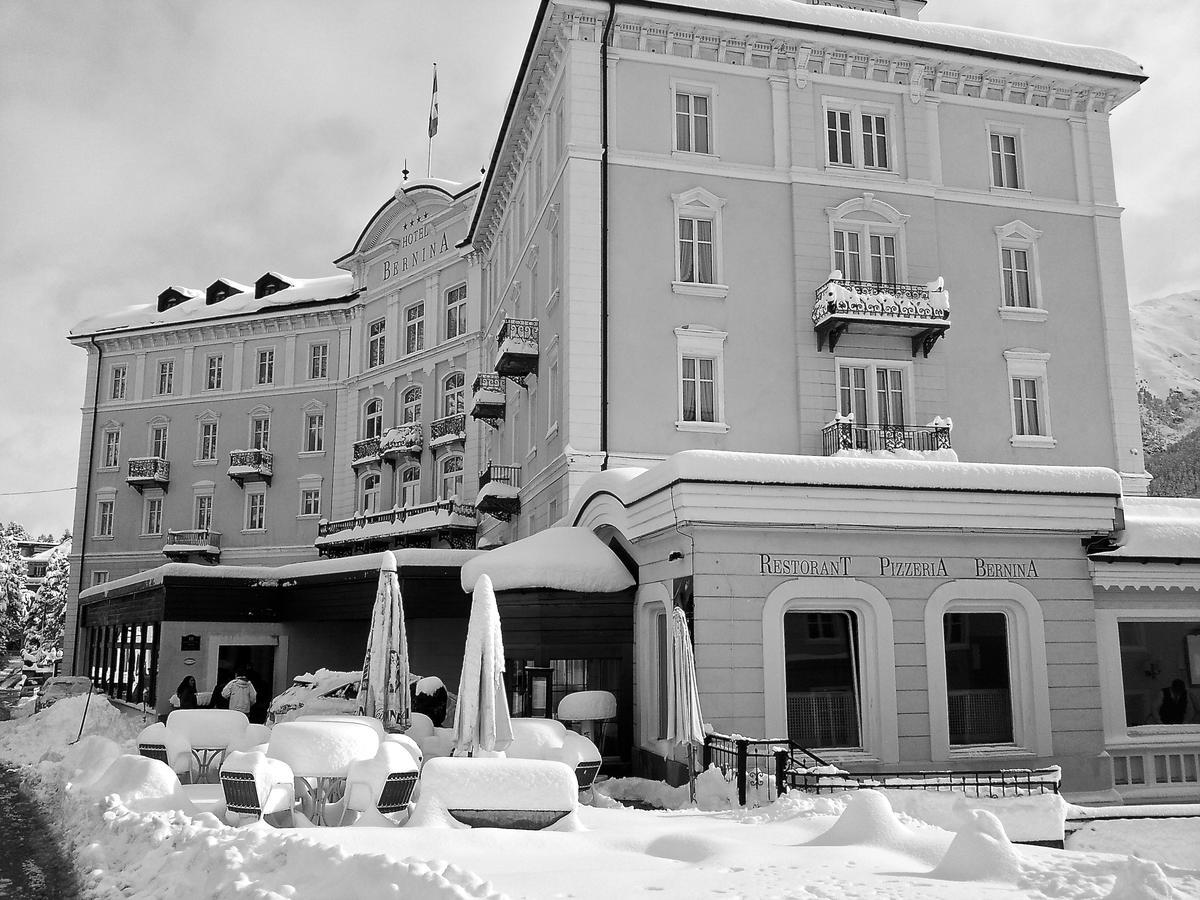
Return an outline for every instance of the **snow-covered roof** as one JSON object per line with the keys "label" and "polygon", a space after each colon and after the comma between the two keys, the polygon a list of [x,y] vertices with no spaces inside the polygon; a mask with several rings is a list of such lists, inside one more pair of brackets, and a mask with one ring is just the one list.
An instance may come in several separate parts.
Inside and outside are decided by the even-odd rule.
{"label": "snow-covered roof", "polygon": [[353,277],[350,273],[340,273],[335,275],[312,278],[298,278],[283,276],[292,286],[255,300],[253,290],[233,295],[219,302],[211,304],[206,303],[205,292],[184,288],[175,289],[194,296],[159,313],[156,303],[140,304],[85,319],[74,326],[70,332],[70,336],[82,336],[106,332],[177,324],[260,312],[305,303],[337,300],[350,297],[354,292]]}
{"label": "snow-covered roof", "polygon": [[1125,541],[1121,547],[1112,551],[1094,554],[1093,558],[1097,560],[1117,561],[1125,559],[1188,559],[1200,562],[1200,499],[1141,497],[1129,497],[1124,499],[1125,527]]}
{"label": "snow-covered roof", "polygon": [[[388,556],[388,551],[294,563],[276,567],[258,566],[209,565],[186,563],[167,563],[156,568],[87,588],[79,594],[81,600],[108,595],[128,586],[161,584],[167,578],[189,578],[257,580],[270,584],[283,583],[302,578],[323,575],[377,570],[381,568]],[[458,550],[415,548],[392,550],[399,570],[403,572],[406,567],[458,567],[479,554],[478,550]]]}
{"label": "snow-covered roof", "polygon": [[1107,49],[1064,43],[968,26],[911,19],[825,5],[813,5],[786,0],[655,0],[654,6],[694,14],[713,14],[769,21],[798,26],[807,26],[912,43],[937,49],[962,51],[996,57],[1099,72],[1141,80],[1145,78],[1142,66],[1123,54]]}
{"label": "snow-covered roof", "polygon": [[482,554],[462,566],[461,583],[464,591],[471,591],[481,575],[488,574],[496,591],[526,588],[543,588],[591,593],[609,593],[627,589],[635,583],[633,577],[612,551],[587,528],[556,527],[547,529],[513,543]]}

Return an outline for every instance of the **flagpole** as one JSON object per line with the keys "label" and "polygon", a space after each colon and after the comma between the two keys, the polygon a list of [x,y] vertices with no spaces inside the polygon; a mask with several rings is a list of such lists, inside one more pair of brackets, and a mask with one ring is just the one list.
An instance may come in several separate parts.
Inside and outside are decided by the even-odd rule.
{"label": "flagpole", "polygon": [[437,131],[438,121],[437,78],[436,61],[433,65],[433,82],[428,132],[427,171],[427,178],[431,177],[431,165],[432,141]]}

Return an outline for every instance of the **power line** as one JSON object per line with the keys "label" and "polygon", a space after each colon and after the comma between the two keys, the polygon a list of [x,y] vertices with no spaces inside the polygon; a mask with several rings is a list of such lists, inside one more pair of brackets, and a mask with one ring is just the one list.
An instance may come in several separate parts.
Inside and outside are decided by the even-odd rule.
{"label": "power line", "polygon": [[20,496],[38,494],[53,493],[77,490],[75,486],[63,488],[16,492],[0,492],[0,496]]}

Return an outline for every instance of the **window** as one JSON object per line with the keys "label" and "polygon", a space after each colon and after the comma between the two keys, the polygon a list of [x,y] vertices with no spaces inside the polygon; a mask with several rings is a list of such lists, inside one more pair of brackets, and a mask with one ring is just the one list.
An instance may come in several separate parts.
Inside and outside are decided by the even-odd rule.
{"label": "window", "polygon": [[305,427],[304,452],[324,452],[324,412],[307,412],[305,416]]}
{"label": "window", "polygon": [[329,347],[328,343],[316,343],[310,346],[309,379],[314,380],[328,378],[328,359]]}
{"label": "window", "polygon": [[557,335],[551,345],[550,362],[547,370],[546,383],[547,405],[547,418],[548,422],[547,433],[547,439],[557,430],[561,413],[562,398],[561,389],[561,371],[560,362],[555,347],[557,340]]}
{"label": "window", "polygon": [[105,430],[104,435],[102,466],[104,468],[115,468],[119,466],[120,450],[120,430]]}
{"label": "window", "polygon": [[205,390],[221,390],[223,382],[223,355],[208,355],[206,362]]}
{"label": "window", "polygon": [[266,451],[270,450],[270,416],[266,414],[258,414],[251,417],[251,449]]}
{"label": "window", "polygon": [[549,238],[550,243],[549,280],[549,291],[548,304],[552,303],[561,290],[562,272],[561,231],[555,226],[551,226]]}
{"label": "window", "polygon": [[113,534],[115,503],[115,499],[106,499],[97,500],[97,507],[95,531],[95,538],[112,538]]}
{"label": "window", "polygon": [[862,425],[903,426],[908,420],[905,386],[911,367],[884,361],[844,361],[838,360],[838,378],[839,416],[853,416],[856,423]]}
{"label": "window", "polygon": [[359,510],[365,515],[373,514],[379,511],[381,477],[378,472],[369,472],[360,479],[359,504]]}
{"label": "window", "polygon": [[459,498],[462,492],[463,476],[463,455],[453,454],[444,458],[440,464],[439,499]]}
{"label": "window", "polygon": [[848,101],[827,99],[825,103],[827,160],[829,166],[881,171],[892,170],[890,127],[891,109]]}
{"label": "window", "polygon": [[168,395],[173,393],[174,360],[160,360],[158,367],[157,395]]}
{"label": "window", "polygon": [[1200,694],[1196,684],[1200,679],[1200,620],[1122,620],[1117,623],[1126,728],[1147,725],[1189,726],[1193,730],[1200,728]]}
{"label": "window", "polygon": [[126,399],[127,387],[127,365],[116,365],[111,368],[110,397],[113,400],[122,400]]}
{"label": "window", "polygon": [[1002,301],[999,311],[1001,318],[1031,321],[1045,321],[1048,313],[1042,307],[1037,245],[1042,232],[1017,219],[995,229],[998,243]]}
{"label": "window", "polygon": [[536,452],[538,435],[536,431],[536,427],[538,419],[538,393],[536,384],[530,386],[528,390],[528,429],[526,439],[527,452],[532,453]]}
{"label": "window", "polygon": [[195,496],[194,501],[194,528],[199,531],[206,531],[210,529],[212,525],[213,497],[210,493]]}
{"label": "window", "polygon": [[465,394],[465,377],[463,373],[453,373],[446,377],[443,383],[443,417],[460,414],[464,412]]}
{"label": "window", "polygon": [[446,339],[450,340],[464,335],[467,329],[466,285],[460,285],[450,290],[446,295]]}
{"label": "window", "polygon": [[723,395],[723,344],[728,334],[700,325],[688,325],[676,329],[678,370],[678,399],[676,429],[680,430],[725,432],[729,428],[724,422]]}
{"label": "window", "polygon": [[246,494],[245,519],[245,531],[265,531],[265,508],[266,494],[262,491],[251,491]]}
{"label": "window", "polygon": [[156,424],[151,426],[150,441],[150,456],[165,459],[167,456],[168,442],[168,425],[164,424]]}
{"label": "window", "polygon": [[676,293],[700,294],[706,296],[725,296],[729,290],[721,283],[720,235],[721,211],[726,202],[699,187],[682,194],[673,195],[675,211],[677,252],[674,288]]}
{"label": "window", "polygon": [[381,437],[383,429],[383,401],[377,398],[372,398],[363,406],[364,414],[363,439],[377,438]]}
{"label": "window", "polygon": [[830,220],[831,266],[847,281],[859,281],[877,284],[902,284],[907,276],[904,252],[904,223],[910,218],[867,192],[861,197],[851,199],[832,209],[827,210]]}
{"label": "window", "polygon": [[410,466],[401,470],[399,477],[399,488],[397,492],[400,507],[409,507],[417,505],[420,501],[420,468],[416,466]]}
{"label": "window", "polygon": [[926,603],[925,622],[931,751],[933,761],[977,754],[979,746],[988,746],[990,752],[1050,755],[1051,747],[1047,650],[1044,622],[1040,602],[1026,589],[1010,581],[973,579],[952,581],[937,588]]}
{"label": "window", "polygon": [[1056,443],[1052,436],[1050,424],[1050,410],[1047,386],[1047,365],[1051,354],[1029,349],[1012,349],[1004,351],[1008,373],[1012,431],[1011,444],[1015,447],[1053,447]]}
{"label": "window", "polygon": [[274,383],[274,372],[275,352],[273,348],[258,349],[257,355],[256,376],[256,381],[257,385],[269,385]]}
{"label": "window", "polygon": [[402,398],[402,424],[419,423],[421,419],[422,387],[418,386],[413,386],[404,391]]}
{"label": "window", "polygon": [[372,368],[383,364],[385,360],[386,339],[384,318],[371,322],[368,328],[369,337],[368,352],[368,368]]}
{"label": "window", "polygon": [[567,145],[567,139],[565,123],[565,102],[561,97],[555,108],[554,115],[554,131],[556,143],[556,164],[560,165],[565,158]]}
{"label": "window", "polygon": [[319,488],[302,488],[300,492],[300,516],[305,517],[314,517],[321,515],[321,492]]}
{"label": "window", "polygon": [[407,308],[405,312],[405,353],[410,354],[418,352],[424,348],[424,305],[422,301]]}
{"label": "window", "polygon": [[91,586],[96,586],[109,582],[109,570],[96,570],[92,572],[91,581]]}
{"label": "window", "polygon": [[989,129],[990,158],[991,162],[991,187],[1018,190],[1024,187],[1021,166],[1019,132],[1010,133]]}
{"label": "window", "polygon": [[198,460],[210,461],[217,459],[218,431],[218,421],[201,421],[200,424]]}
{"label": "window", "polygon": [[862,702],[858,619],[853,611],[819,612],[793,610],[784,615],[784,639],[786,659],[785,681],[788,736],[806,748],[862,748],[861,712]]}
{"label": "window", "polygon": [[144,500],[143,535],[162,535],[162,522],[163,500],[162,496],[146,496]]}
{"label": "window", "polygon": [[711,110],[713,89],[707,88],[702,91],[695,88],[676,87],[674,91],[675,103],[675,150],[703,154],[713,154]]}

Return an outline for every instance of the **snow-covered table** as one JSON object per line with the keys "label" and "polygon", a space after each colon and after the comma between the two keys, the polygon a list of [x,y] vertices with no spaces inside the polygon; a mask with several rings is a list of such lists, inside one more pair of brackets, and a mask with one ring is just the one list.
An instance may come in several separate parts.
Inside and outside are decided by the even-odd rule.
{"label": "snow-covered table", "polygon": [[370,759],[376,755],[381,740],[375,730],[367,724],[347,720],[314,721],[281,722],[273,729],[267,751],[269,757],[284,761],[291,767],[297,782],[298,791],[304,798],[305,814],[317,825],[326,824],[327,807],[340,800],[344,792],[347,772],[352,762]]}
{"label": "snow-covered table", "polygon": [[180,709],[170,713],[167,720],[167,729],[188,739],[197,768],[193,783],[208,782],[214,761],[219,765],[231,746],[244,738],[249,724],[247,716],[243,713],[233,710],[215,709]]}

